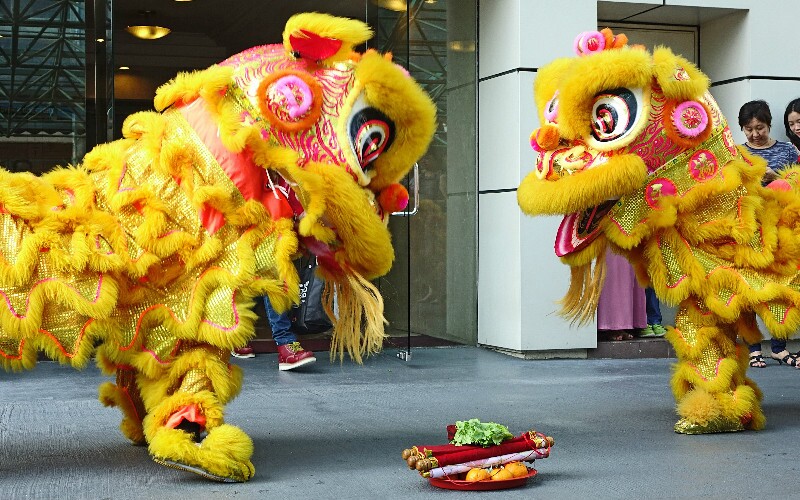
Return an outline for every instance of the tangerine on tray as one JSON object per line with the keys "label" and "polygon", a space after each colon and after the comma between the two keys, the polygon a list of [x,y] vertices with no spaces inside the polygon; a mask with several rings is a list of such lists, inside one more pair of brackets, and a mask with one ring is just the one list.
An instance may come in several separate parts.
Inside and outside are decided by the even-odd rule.
{"label": "tangerine on tray", "polygon": [[484,480],[490,478],[490,473],[486,469],[480,468],[471,468],[467,473],[465,480],[471,482]]}
{"label": "tangerine on tray", "polygon": [[492,480],[504,480],[513,479],[514,477],[511,471],[505,469],[504,467],[500,469],[495,469],[490,473]]}
{"label": "tangerine on tray", "polygon": [[511,463],[505,464],[504,469],[509,471],[515,477],[521,477],[527,475],[529,471],[527,467],[523,464],[519,462],[509,462]]}

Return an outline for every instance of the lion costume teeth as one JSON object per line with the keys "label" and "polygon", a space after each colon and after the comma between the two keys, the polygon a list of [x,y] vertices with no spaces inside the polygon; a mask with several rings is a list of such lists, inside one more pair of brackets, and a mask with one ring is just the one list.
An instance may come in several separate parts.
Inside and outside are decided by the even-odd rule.
{"label": "lion costume teeth", "polygon": [[[674,431],[689,434],[759,429],[766,423],[759,404],[761,394],[754,382],[746,377],[747,350],[736,337],[753,344],[761,339],[754,315],[759,314],[774,337],[785,338],[800,327],[800,220],[798,187],[785,191],[760,186],[766,162],[740,151],[709,89],[709,79],[688,61],[662,47],[649,54],[643,47],[627,47],[624,39],[607,30],[579,34],[575,44],[577,58],[557,60],[539,70],[534,89],[541,127],[532,134],[532,144],[540,159],[518,188],[519,207],[528,214],[566,214],[556,239],[556,254],[572,268],[572,281],[561,312],[574,321],[589,321],[594,314],[604,275],[603,256],[607,247],[631,260],[642,286],[652,286],[661,300],[679,307],[675,326],[666,334],[679,356],[671,382],[680,417]],[[559,154],[577,146],[598,151],[608,160],[591,168],[568,168]],[[784,184],[795,186],[800,167],[784,170]],[[541,161],[556,156],[558,161]]]}
{"label": "lion costume teeth", "polygon": [[94,353],[103,372],[118,378],[99,387],[101,403],[122,410],[121,431],[134,442],[148,445],[154,461],[220,481],[245,481],[253,477],[252,441],[241,429],[224,423],[223,408],[241,389],[242,371],[229,363],[229,352],[252,338],[256,316],[250,311],[254,297],[268,295],[275,308],[282,311],[298,300],[298,276],[292,262],[302,247],[318,255],[330,315],[334,293],[339,300],[330,357],[349,355],[356,361],[382,348],[384,320],[381,295],[369,281],[389,271],[394,253],[386,224],[389,212],[401,204],[405,192],[397,183],[427,149],[435,129],[435,106],[407,72],[376,52],[355,55],[351,49],[371,37],[370,27],[359,21],[313,13],[294,16],[287,23],[283,43],[252,48],[204,71],[181,74],[157,91],[154,112],[135,113],[124,122],[123,139],[94,148],[79,166],[56,169],[42,177],[0,170],[0,284],[5,306],[0,308],[0,362],[6,370],[31,369],[40,350],[59,362],[81,368]]}

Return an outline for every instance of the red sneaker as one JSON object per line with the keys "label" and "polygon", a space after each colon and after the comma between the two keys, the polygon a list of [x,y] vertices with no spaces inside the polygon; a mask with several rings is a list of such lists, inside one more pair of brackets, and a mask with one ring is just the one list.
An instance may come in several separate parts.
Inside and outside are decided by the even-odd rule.
{"label": "red sneaker", "polygon": [[254,351],[252,347],[248,346],[244,346],[233,350],[231,353],[232,356],[242,359],[251,358],[255,357]]}
{"label": "red sneaker", "polygon": [[288,344],[279,346],[277,348],[279,356],[279,370],[282,371],[291,370],[298,367],[314,363],[316,359],[313,352],[304,350],[299,342],[293,342]]}

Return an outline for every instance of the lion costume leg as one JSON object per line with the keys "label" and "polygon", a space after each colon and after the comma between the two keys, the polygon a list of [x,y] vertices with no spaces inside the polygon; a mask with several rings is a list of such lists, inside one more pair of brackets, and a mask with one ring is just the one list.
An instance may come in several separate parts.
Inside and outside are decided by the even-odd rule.
{"label": "lion costume leg", "polygon": [[737,333],[736,324],[722,322],[718,316],[708,313],[704,314],[696,308],[696,298],[689,298],[681,303],[675,322],[675,328],[668,331],[667,338],[675,348],[678,358],[672,379],[672,390],[677,402],[677,410],[680,418],[675,425],[675,432],[686,434],[696,434],[737,431],[763,428],[765,421],[760,405],[761,394],[754,382],[746,378],[747,354],[746,349],[736,342]]}
{"label": "lion costume leg", "polygon": [[159,464],[196,473],[210,479],[225,482],[241,482],[249,480],[256,470],[250,460],[253,452],[253,442],[240,428],[223,423],[224,405],[236,395],[241,387],[242,375],[241,368],[228,364],[229,352],[208,345],[196,344],[188,348],[183,348],[169,367],[155,377],[140,374],[139,383],[147,414],[143,422],[144,433],[152,458]]}
{"label": "lion costume leg", "polygon": [[104,406],[118,408],[124,413],[120,428],[123,434],[135,444],[140,445],[146,444],[143,429],[143,421],[145,414],[144,405],[136,381],[138,372],[132,366],[116,366],[116,384],[107,381],[99,386],[99,399]]}

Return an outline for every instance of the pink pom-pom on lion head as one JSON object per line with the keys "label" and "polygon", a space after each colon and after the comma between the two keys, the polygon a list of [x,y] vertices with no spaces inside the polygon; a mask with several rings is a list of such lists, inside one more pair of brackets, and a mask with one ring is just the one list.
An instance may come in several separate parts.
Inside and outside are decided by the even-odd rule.
{"label": "pink pom-pom on lion head", "polygon": [[623,34],[614,35],[611,29],[605,28],[599,31],[588,31],[580,33],[575,39],[573,48],[577,56],[585,56],[605,50],[617,49],[627,45],[627,36]]}

